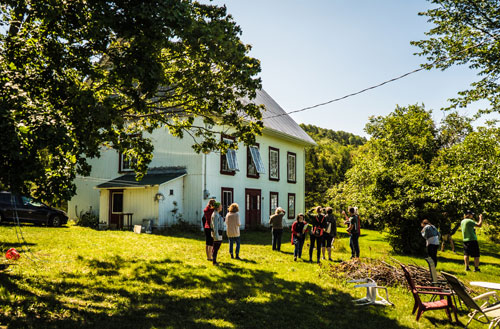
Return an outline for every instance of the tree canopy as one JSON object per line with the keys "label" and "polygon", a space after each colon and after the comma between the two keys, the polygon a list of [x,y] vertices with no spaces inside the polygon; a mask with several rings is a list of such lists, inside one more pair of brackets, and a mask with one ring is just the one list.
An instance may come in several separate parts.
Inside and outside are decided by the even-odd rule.
{"label": "tree canopy", "polygon": [[119,150],[129,158],[134,158],[133,166],[139,177],[145,172],[152,157],[153,145],[142,134],[164,126],[175,136],[191,135],[196,141],[194,151],[203,152],[228,148],[211,129],[212,125],[231,126],[236,139],[248,144],[253,142],[262,129],[260,107],[250,102],[262,82],[256,76],[260,71],[260,61],[248,56],[250,48],[239,40],[240,29],[223,7],[202,4],[188,0],[116,1],[81,0],[69,1],[10,1],[0,1],[0,132],[0,187],[19,192],[30,193],[45,200],[66,199],[74,194],[75,188],[72,182],[77,174],[88,175],[90,170],[86,157],[99,157],[102,145]]}
{"label": "tree canopy", "polygon": [[337,208],[355,205],[359,207],[362,219],[369,220],[371,224],[386,229],[389,234],[389,240],[395,251],[406,253],[417,253],[423,249],[425,245],[419,234],[421,220],[428,219],[434,224],[441,228],[459,223],[465,210],[472,209],[479,213],[484,213],[488,223],[499,225],[499,213],[496,205],[500,202],[500,194],[497,187],[500,183],[500,156],[499,130],[495,128],[480,128],[473,132],[467,119],[451,113],[438,126],[432,119],[431,113],[418,104],[406,107],[397,107],[390,115],[371,118],[365,129],[372,137],[366,144],[358,149],[351,168],[346,173],[346,180],[329,190],[332,205]]}
{"label": "tree canopy", "polygon": [[430,39],[412,42],[412,44],[420,47],[421,51],[418,55],[425,56],[431,65],[425,64],[429,69],[436,68],[444,70],[454,65],[466,65],[479,72],[480,80],[471,83],[470,89],[460,92],[458,97],[451,99],[451,108],[464,107],[473,102],[480,100],[484,100],[489,103],[488,108],[482,109],[479,114],[495,111],[500,113],[500,85],[498,81],[500,77],[500,0],[492,0],[473,1],[467,0],[429,0],[436,7],[420,14],[428,17],[428,21],[434,25],[427,33]]}

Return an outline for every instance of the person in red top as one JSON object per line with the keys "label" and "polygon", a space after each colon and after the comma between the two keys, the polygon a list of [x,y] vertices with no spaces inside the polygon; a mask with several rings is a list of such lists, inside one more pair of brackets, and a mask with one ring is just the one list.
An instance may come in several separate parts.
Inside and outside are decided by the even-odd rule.
{"label": "person in red top", "polygon": [[211,234],[211,218],[214,211],[214,205],[216,200],[211,198],[203,211],[204,215],[202,220],[206,239],[206,250],[207,260],[211,261],[212,259],[213,242],[213,238]]}

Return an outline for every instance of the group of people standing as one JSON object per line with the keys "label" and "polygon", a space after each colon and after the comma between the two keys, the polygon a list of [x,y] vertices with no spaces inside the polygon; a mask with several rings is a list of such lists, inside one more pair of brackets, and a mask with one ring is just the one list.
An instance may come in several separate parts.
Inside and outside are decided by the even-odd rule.
{"label": "group of people standing", "polygon": [[[231,258],[242,259],[239,257],[240,247],[240,228],[241,224],[239,214],[239,207],[237,203],[233,203],[228,207],[228,211],[224,219],[221,214],[222,205],[214,199],[210,199],[207,205],[203,211],[202,223],[204,228],[206,243],[206,250],[207,260],[212,261],[214,265],[218,265],[217,260],[217,256],[223,240],[223,235],[225,230],[228,237],[229,243],[229,251]],[[235,254],[233,254],[233,247],[235,244]]]}
{"label": "group of people standing", "polygon": [[[309,262],[313,262],[313,252],[316,247],[316,262],[320,262],[321,256],[326,261],[326,252],[328,255],[328,260],[332,261],[331,254],[332,244],[337,235],[337,224],[331,207],[325,207],[318,206],[314,208],[313,213],[308,215],[308,222],[302,212],[298,214],[292,226],[291,242],[294,246],[294,261],[302,258],[302,252],[306,237],[308,233],[310,237],[309,252]],[[348,227],[347,231],[350,235],[350,242],[352,258],[359,258],[359,247],[360,221],[356,209],[353,207],[349,209],[350,218],[343,212],[346,220],[345,223]],[[282,221],[285,211],[279,206],[270,218],[269,223],[272,228],[272,249],[279,251],[281,244],[281,238],[283,230],[283,225]]]}
{"label": "group of people standing", "polygon": [[[464,256],[465,271],[470,271],[469,260],[469,256],[474,258],[474,272],[480,272],[479,266],[480,252],[477,236],[475,230],[476,227],[481,227],[483,222],[483,217],[481,213],[479,216],[479,221],[477,222],[473,220],[474,214],[470,209],[464,212],[464,219],[461,221],[460,226],[462,233]],[[433,260],[436,267],[438,262],[437,253],[440,243],[439,239],[441,235],[435,226],[431,224],[429,220],[425,219],[421,222],[422,229],[421,234],[426,241],[426,245],[428,256]],[[443,233],[443,240],[446,238],[451,244],[453,252],[455,252],[452,238],[453,232],[450,227],[447,227]],[[441,247],[441,251],[443,251],[444,241]]]}
{"label": "group of people standing", "polygon": [[[325,261],[328,254],[328,260],[332,261],[332,244],[337,235],[337,224],[331,207],[316,206],[312,214],[308,214],[308,223],[303,213],[299,213],[291,228],[291,242],[294,246],[294,262],[302,257],[302,252],[306,237],[308,232],[310,237],[309,252],[309,262],[313,262],[313,252],[316,247],[316,261],[320,263],[321,255]],[[231,258],[240,259],[239,255],[241,242],[240,237],[240,225],[239,206],[235,203],[231,204],[225,217],[221,216],[222,204],[211,198],[203,211],[202,221],[205,234],[207,260],[212,261],[214,265],[218,265],[217,256],[223,240],[224,231],[227,232],[229,243],[229,251]],[[345,217],[345,224],[348,225],[347,231],[350,236],[350,243],[352,258],[359,258],[360,219],[356,208],[352,206],[349,210],[349,217],[343,210],[342,213]],[[280,251],[283,231],[283,220],[285,213],[284,208],[278,207],[270,217],[269,224],[272,229],[272,250]],[[232,245],[236,246],[234,255]]]}

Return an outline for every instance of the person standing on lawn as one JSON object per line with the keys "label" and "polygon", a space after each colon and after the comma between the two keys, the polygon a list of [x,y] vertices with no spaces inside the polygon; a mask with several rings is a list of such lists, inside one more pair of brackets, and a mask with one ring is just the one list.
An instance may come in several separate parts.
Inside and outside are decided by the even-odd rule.
{"label": "person standing on lawn", "polygon": [[360,224],[359,215],[356,214],[356,209],[353,207],[349,207],[349,212],[350,218],[343,209],[342,213],[345,217],[346,222],[348,225],[347,231],[350,236],[351,259],[358,259],[360,255],[359,241],[360,233]]}
{"label": "person standing on lawn", "polygon": [[222,210],[222,205],[218,202],[214,202],[214,211],[211,218],[211,225],[213,241],[213,247],[212,260],[214,265],[218,265],[217,261],[217,257],[218,251],[222,243],[223,238],[224,226],[224,220],[220,214]]}
{"label": "person standing on lawn", "polygon": [[480,272],[479,265],[480,255],[480,251],[476,234],[475,227],[481,227],[483,222],[483,217],[481,213],[479,216],[479,222],[476,223],[473,219],[474,214],[471,210],[467,210],[461,223],[461,227],[463,239],[464,248],[464,255],[465,271],[470,271],[469,264],[469,256],[474,257],[474,272]]}
{"label": "person standing on lawn", "polygon": [[448,220],[440,227],[441,237],[441,252],[444,252],[445,242],[449,242],[453,253],[456,253],[453,238],[452,238],[454,234],[458,229],[459,225],[455,225],[457,226],[452,230],[451,226],[451,222]]}
{"label": "person standing on lawn", "polygon": [[330,206],[325,209],[326,213],[325,221],[326,219],[326,228],[323,239],[322,248],[322,253],[324,261],[325,259],[325,248],[328,253],[328,260],[332,262],[331,253],[332,244],[337,234],[336,220],[333,215],[333,210]]}
{"label": "person standing on lawn", "polygon": [[269,224],[271,225],[272,229],[272,250],[275,250],[280,251],[282,234],[283,232],[283,218],[285,214],[284,208],[278,207],[276,210],[274,215],[270,216]]}
{"label": "person standing on lawn", "polygon": [[317,255],[317,263],[320,263],[320,259],[321,249],[323,239],[324,231],[326,227],[326,222],[325,215],[322,213],[324,209],[320,206],[316,206],[315,211],[316,215],[311,220],[312,229],[310,232],[309,260],[309,262],[312,262],[312,256],[315,243],[316,243]]}
{"label": "person standing on lawn", "polygon": [[430,223],[428,219],[424,219],[421,223],[422,231],[421,229],[421,234],[426,241],[426,246],[428,255],[434,262],[434,264],[437,268],[437,253],[439,246],[439,233],[436,227]]}
{"label": "person standing on lawn", "polygon": [[294,246],[294,262],[297,258],[301,258],[303,246],[305,239],[305,234],[307,222],[305,222],[304,218],[304,214],[299,213],[295,221],[292,225],[292,236],[291,241]]}
{"label": "person standing on lawn", "polygon": [[239,207],[237,203],[232,203],[228,208],[228,212],[225,219],[226,224],[227,228],[227,234],[229,241],[229,251],[231,258],[234,258],[233,251],[233,244],[236,244],[235,252],[236,256],[235,258],[239,260],[240,259],[239,255],[240,247],[240,224],[241,226],[240,217],[238,211],[239,211]]}
{"label": "person standing on lawn", "polygon": [[217,201],[214,199],[210,199],[205,208],[203,211],[204,214],[202,220],[205,235],[206,241],[206,250],[207,260],[211,261],[212,259],[213,247],[213,241],[211,225],[211,221],[212,215],[214,211],[214,203]]}

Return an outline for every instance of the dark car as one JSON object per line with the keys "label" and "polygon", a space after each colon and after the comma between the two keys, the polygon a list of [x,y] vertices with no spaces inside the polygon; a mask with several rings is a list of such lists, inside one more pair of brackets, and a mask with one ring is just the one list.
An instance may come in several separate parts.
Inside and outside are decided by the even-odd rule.
{"label": "dark car", "polygon": [[51,226],[60,226],[67,223],[68,217],[66,213],[60,210],[48,206],[41,202],[37,201],[30,197],[13,195],[9,192],[0,192],[0,223],[2,222],[11,221],[16,222],[18,217],[19,222],[29,222],[39,224],[45,224]]}

